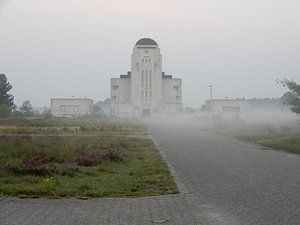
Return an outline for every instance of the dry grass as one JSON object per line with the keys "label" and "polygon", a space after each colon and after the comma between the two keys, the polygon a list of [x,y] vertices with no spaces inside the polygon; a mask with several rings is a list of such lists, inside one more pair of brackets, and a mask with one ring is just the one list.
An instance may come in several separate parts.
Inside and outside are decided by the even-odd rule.
{"label": "dry grass", "polygon": [[0,195],[25,196],[84,197],[100,197],[145,196],[178,193],[178,189],[171,176],[168,168],[151,140],[137,137],[145,133],[145,129],[137,124],[108,122],[87,120],[55,119],[51,118],[51,124],[47,118],[44,125],[42,119],[26,121],[18,121],[14,123],[9,119],[6,125],[2,119],[0,142]]}

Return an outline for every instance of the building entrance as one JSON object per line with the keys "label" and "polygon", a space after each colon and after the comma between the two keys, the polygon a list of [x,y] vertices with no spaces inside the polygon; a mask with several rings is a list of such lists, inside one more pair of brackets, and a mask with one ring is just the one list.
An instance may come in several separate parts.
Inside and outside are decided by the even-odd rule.
{"label": "building entrance", "polygon": [[143,109],[142,113],[144,117],[152,116],[151,115],[151,109]]}

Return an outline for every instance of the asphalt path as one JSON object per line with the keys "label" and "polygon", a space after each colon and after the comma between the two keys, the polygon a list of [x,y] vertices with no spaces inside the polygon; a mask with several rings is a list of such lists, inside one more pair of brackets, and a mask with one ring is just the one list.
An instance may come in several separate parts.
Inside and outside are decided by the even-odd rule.
{"label": "asphalt path", "polygon": [[21,224],[73,224],[134,225],[162,224],[171,225],[223,225],[300,225],[300,156],[272,150],[267,150],[255,145],[242,143],[238,141],[202,131],[196,124],[172,123],[166,123],[147,121],[146,125],[152,138],[160,149],[170,168],[182,194],[176,195],[145,198],[101,199],[84,200],[70,199],[34,199],[0,198],[0,224],[6,225]]}

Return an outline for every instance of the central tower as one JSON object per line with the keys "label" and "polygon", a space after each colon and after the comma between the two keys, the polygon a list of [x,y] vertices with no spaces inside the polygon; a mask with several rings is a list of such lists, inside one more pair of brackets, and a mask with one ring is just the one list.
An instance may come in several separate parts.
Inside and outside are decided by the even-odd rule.
{"label": "central tower", "polygon": [[157,43],[153,39],[147,38],[141,38],[135,45],[133,49],[133,53],[131,56],[131,100],[131,104],[135,106],[135,114],[143,113],[141,114],[145,115],[150,115],[159,112],[162,98],[162,57],[160,53],[160,49]]}
{"label": "central tower", "polygon": [[173,115],[181,112],[182,106],[182,80],[178,78],[173,78],[172,75],[166,75],[162,70],[162,58],[158,44],[152,38],[143,38],[135,43],[131,57],[131,71],[128,71],[127,74],[120,75],[120,78],[111,78],[111,113],[113,116],[129,118],[136,118],[146,116],[152,116]]}

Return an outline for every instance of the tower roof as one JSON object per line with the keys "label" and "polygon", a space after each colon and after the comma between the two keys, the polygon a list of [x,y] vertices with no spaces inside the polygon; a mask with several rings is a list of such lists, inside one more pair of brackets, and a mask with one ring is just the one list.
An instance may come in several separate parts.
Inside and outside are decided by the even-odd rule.
{"label": "tower roof", "polygon": [[153,45],[158,46],[157,42],[150,38],[143,38],[139,40],[138,40],[135,45]]}

